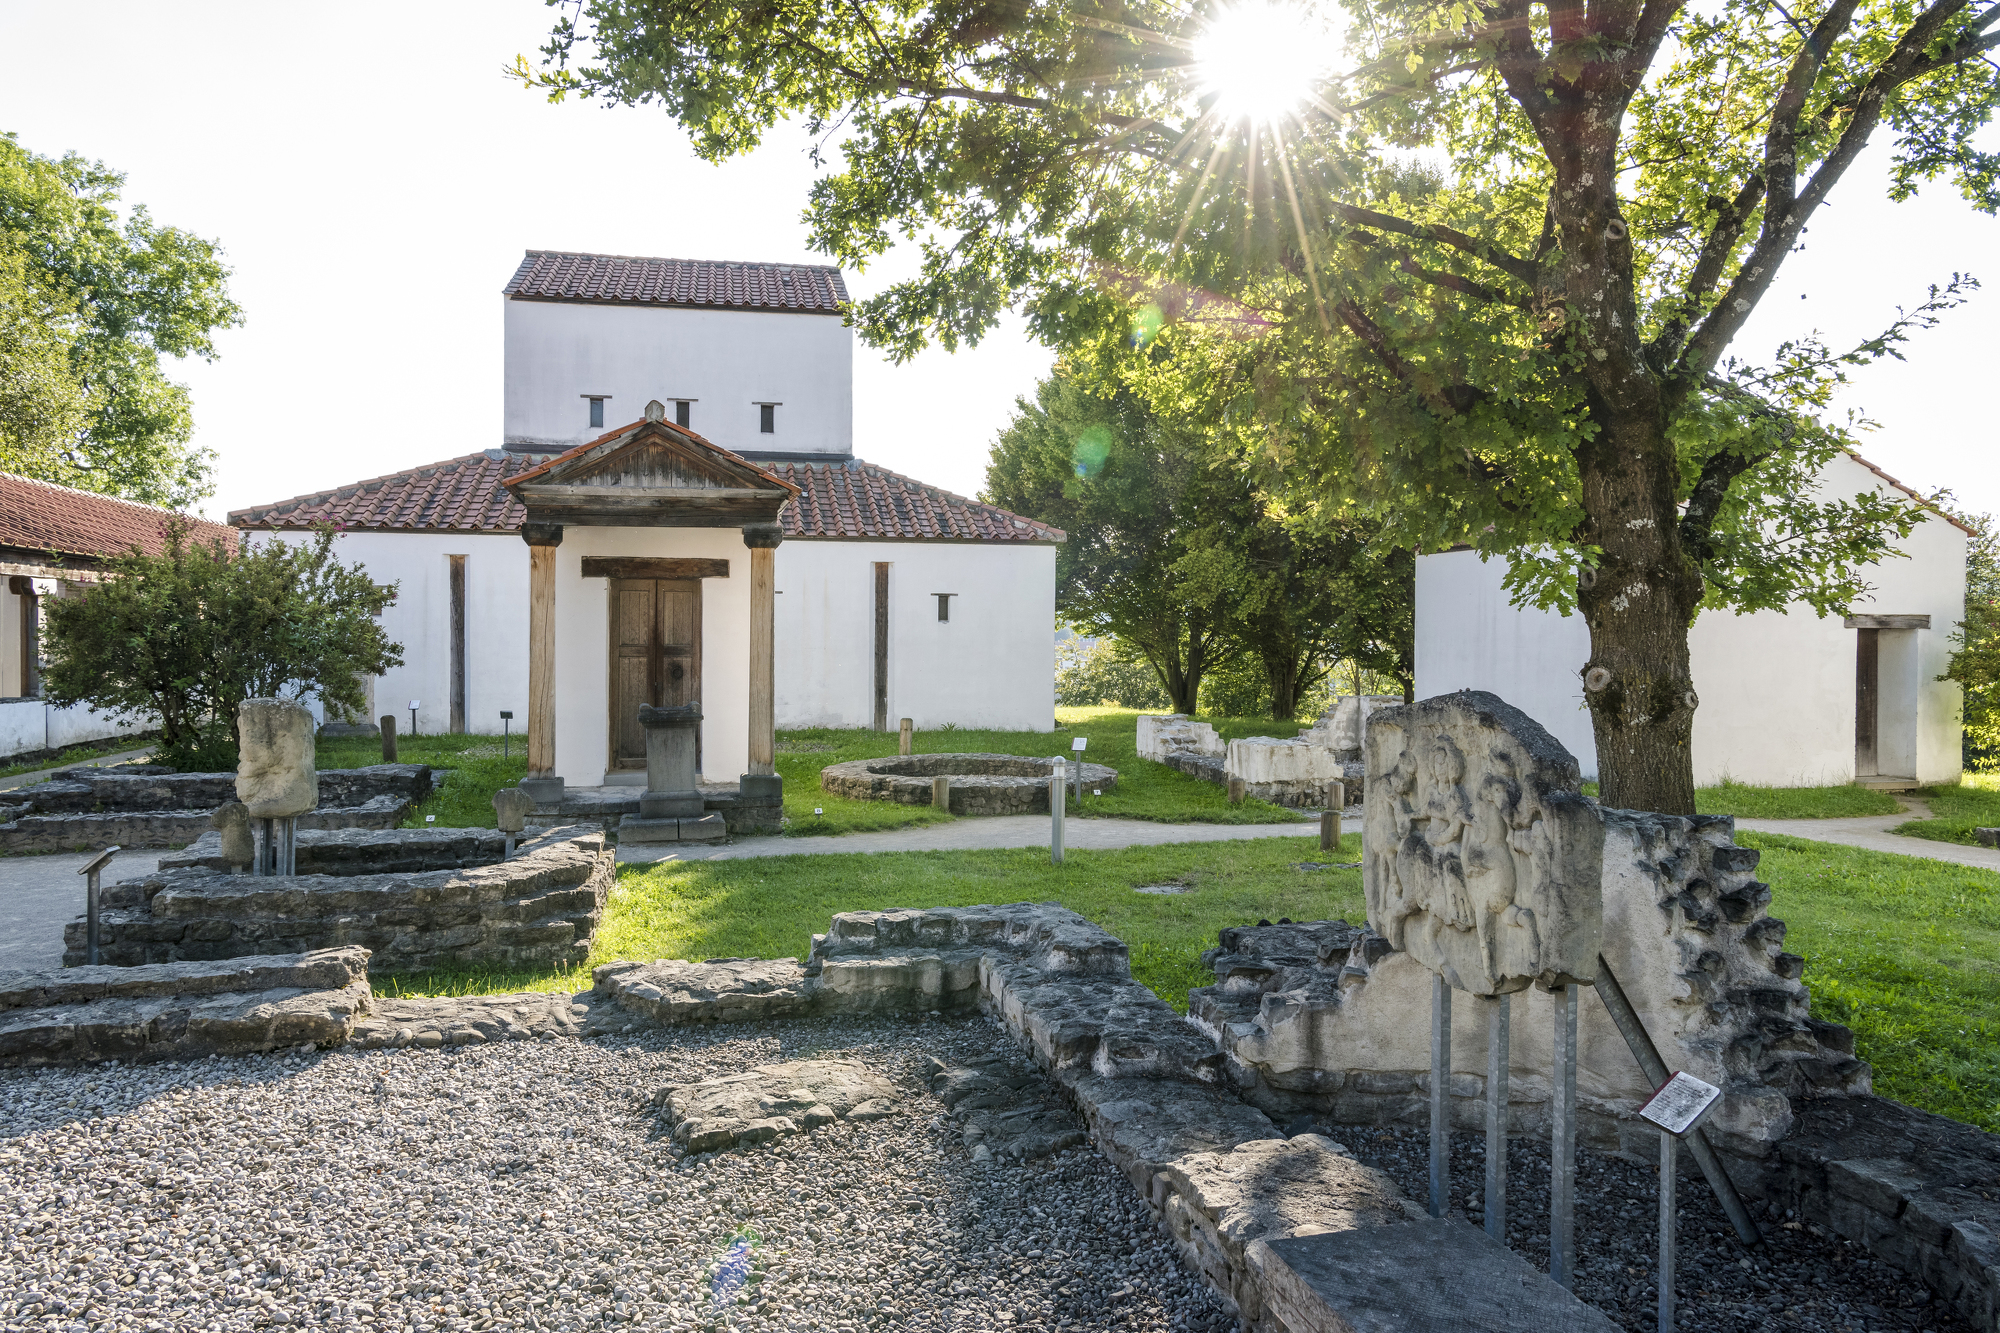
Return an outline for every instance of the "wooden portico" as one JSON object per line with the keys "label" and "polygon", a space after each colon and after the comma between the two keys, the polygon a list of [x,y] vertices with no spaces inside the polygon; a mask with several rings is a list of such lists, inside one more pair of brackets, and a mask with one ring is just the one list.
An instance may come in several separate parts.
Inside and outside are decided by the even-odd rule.
{"label": "wooden portico", "polygon": [[[528,776],[521,785],[543,805],[558,804],[565,790],[556,755],[558,699],[585,699],[596,692],[593,682],[558,680],[557,553],[566,529],[739,529],[748,559],[747,767],[739,783],[744,800],[777,801],[783,789],[774,767],[774,553],[781,540],[779,513],[798,488],[668,419],[662,403],[648,403],[645,419],[564,453],[502,483],[527,510],[521,533],[530,550],[529,625]],[[580,568],[584,580],[609,579],[610,641],[605,682],[608,770],[644,766],[635,717],[639,703],[661,707],[703,702],[702,581],[731,578],[730,559],[704,555],[584,555]]]}

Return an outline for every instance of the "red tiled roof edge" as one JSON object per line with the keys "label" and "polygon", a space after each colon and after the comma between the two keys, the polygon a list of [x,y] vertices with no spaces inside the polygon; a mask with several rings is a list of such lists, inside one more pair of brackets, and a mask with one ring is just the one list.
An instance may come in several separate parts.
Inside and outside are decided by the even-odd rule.
{"label": "red tiled roof edge", "polygon": [[841,314],[849,299],[840,269],[834,266],[746,261],[719,261],[529,249],[502,292],[508,299],[631,305],[649,305],[787,313]]}
{"label": "red tiled roof edge", "polygon": [[170,520],[186,522],[191,540],[203,542],[219,538],[232,553],[236,549],[238,533],[231,527],[167,509],[8,473],[0,473],[0,546],[78,557],[101,558],[121,553],[135,546],[153,556],[165,549],[165,529]]}
{"label": "red tiled roof edge", "polygon": [[1929,510],[1969,536],[1976,535],[1970,527],[1950,514],[1909,486],[1901,482],[1852,449],[1845,451],[1850,458],[1888,484],[1912,498],[1922,507]]}
{"label": "red tiled roof edge", "polygon": [[[874,464],[793,461],[772,464],[772,470],[805,474],[800,496],[780,514],[788,537],[807,539],[938,539],[1054,543],[1066,542],[1067,534],[1058,528],[976,500],[972,500]],[[920,522],[907,503],[911,493],[927,503],[925,520]],[[858,503],[852,482],[837,486],[836,477],[863,477],[864,494]],[[868,477],[882,481],[878,490],[867,490]],[[824,511],[831,509],[832,524]]]}
{"label": "red tiled roof edge", "polygon": [[298,530],[324,523],[338,528],[371,531],[514,531],[525,521],[525,508],[500,484],[512,472],[528,467],[529,457],[503,453],[498,459],[482,451],[271,503],[230,511],[229,521],[241,530]]}

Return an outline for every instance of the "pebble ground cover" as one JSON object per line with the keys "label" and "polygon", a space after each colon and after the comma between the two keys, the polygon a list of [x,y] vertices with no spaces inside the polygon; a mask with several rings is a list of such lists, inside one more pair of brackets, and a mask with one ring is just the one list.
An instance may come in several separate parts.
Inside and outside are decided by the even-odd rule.
{"label": "pebble ground cover", "polygon": [[[1093,1151],[1070,1152],[1041,1163],[975,1166],[921,1080],[921,1059],[990,1056],[1001,1039],[985,1021],[843,1021],[673,1031],[435,1051],[379,1051],[0,1074],[0,1328],[148,1333],[296,1328],[415,1333],[604,1329],[972,1332],[1006,1328],[1202,1333],[1225,1326],[1221,1303],[1179,1265],[1130,1185]],[[650,1101],[662,1085],[718,1076],[770,1061],[831,1054],[863,1058],[904,1089],[900,1114],[712,1156],[678,1158]]]}

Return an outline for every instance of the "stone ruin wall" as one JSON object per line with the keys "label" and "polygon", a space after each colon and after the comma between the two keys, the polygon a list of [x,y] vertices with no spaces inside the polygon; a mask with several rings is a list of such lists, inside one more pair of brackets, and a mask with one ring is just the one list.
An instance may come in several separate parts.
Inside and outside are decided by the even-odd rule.
{"label": "stone ruin wall", "polygon": [[[1783,951],[1784,924],[1768,915],[1770,889],[1753,877],[1759,853],[1733,844],[1733,821],[1725,817],[1677,817],[1604,810],[1604,955],[1669,1065],[1723,1087],[1724,1100],[1708,1124],[1718,1146],[1753,1157],[1784,1136],[1793,1121],[1792,1097],[1869,1091],[1870,1070],[1853,1056],[1850,1032],[1811,1017],[1801,958]],[[1190,1017],[1227,1051],[1231,1079],[1248,1100],[1279,1117],[1309,1113],[1352,1124],[1423,1123],[1428,1120],[1430,970],[1367,929],[1337,922],[1229,930],[1205,956],[1218,984],[1190,992]],[[1603,1006],[1585,987],[1579,998],[1579,1102],[1585,1142],[1647,1151],[1654,1133],[1637,1122],[1636,1110],[1652,1090]],[[1515,1133],[1548,1133],[1554,1001],[1540,989],[1520,992],[1511,1003],[1510,1118]],[[1453,1124],[1470,1130],[1483,1124],[1486,1003],[1461,993],[1453,1003]]]}

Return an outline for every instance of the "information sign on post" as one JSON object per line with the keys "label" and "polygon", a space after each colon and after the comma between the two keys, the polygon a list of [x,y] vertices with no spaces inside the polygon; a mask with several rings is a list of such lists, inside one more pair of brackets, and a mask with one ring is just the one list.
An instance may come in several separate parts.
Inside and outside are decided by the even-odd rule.
{"label": "information sign on post", "polygon": [[1675,1184],[1678,1142],[1697,1127],[1713,1109],[1722,1094],[1720,1088],[1680,1071],[1663,1083],[1639,1110],[1640,1117],[1661,1130],[1661,1147],[1659,1192],[1658,1333],[1673,1333],[1675,1325]]}

